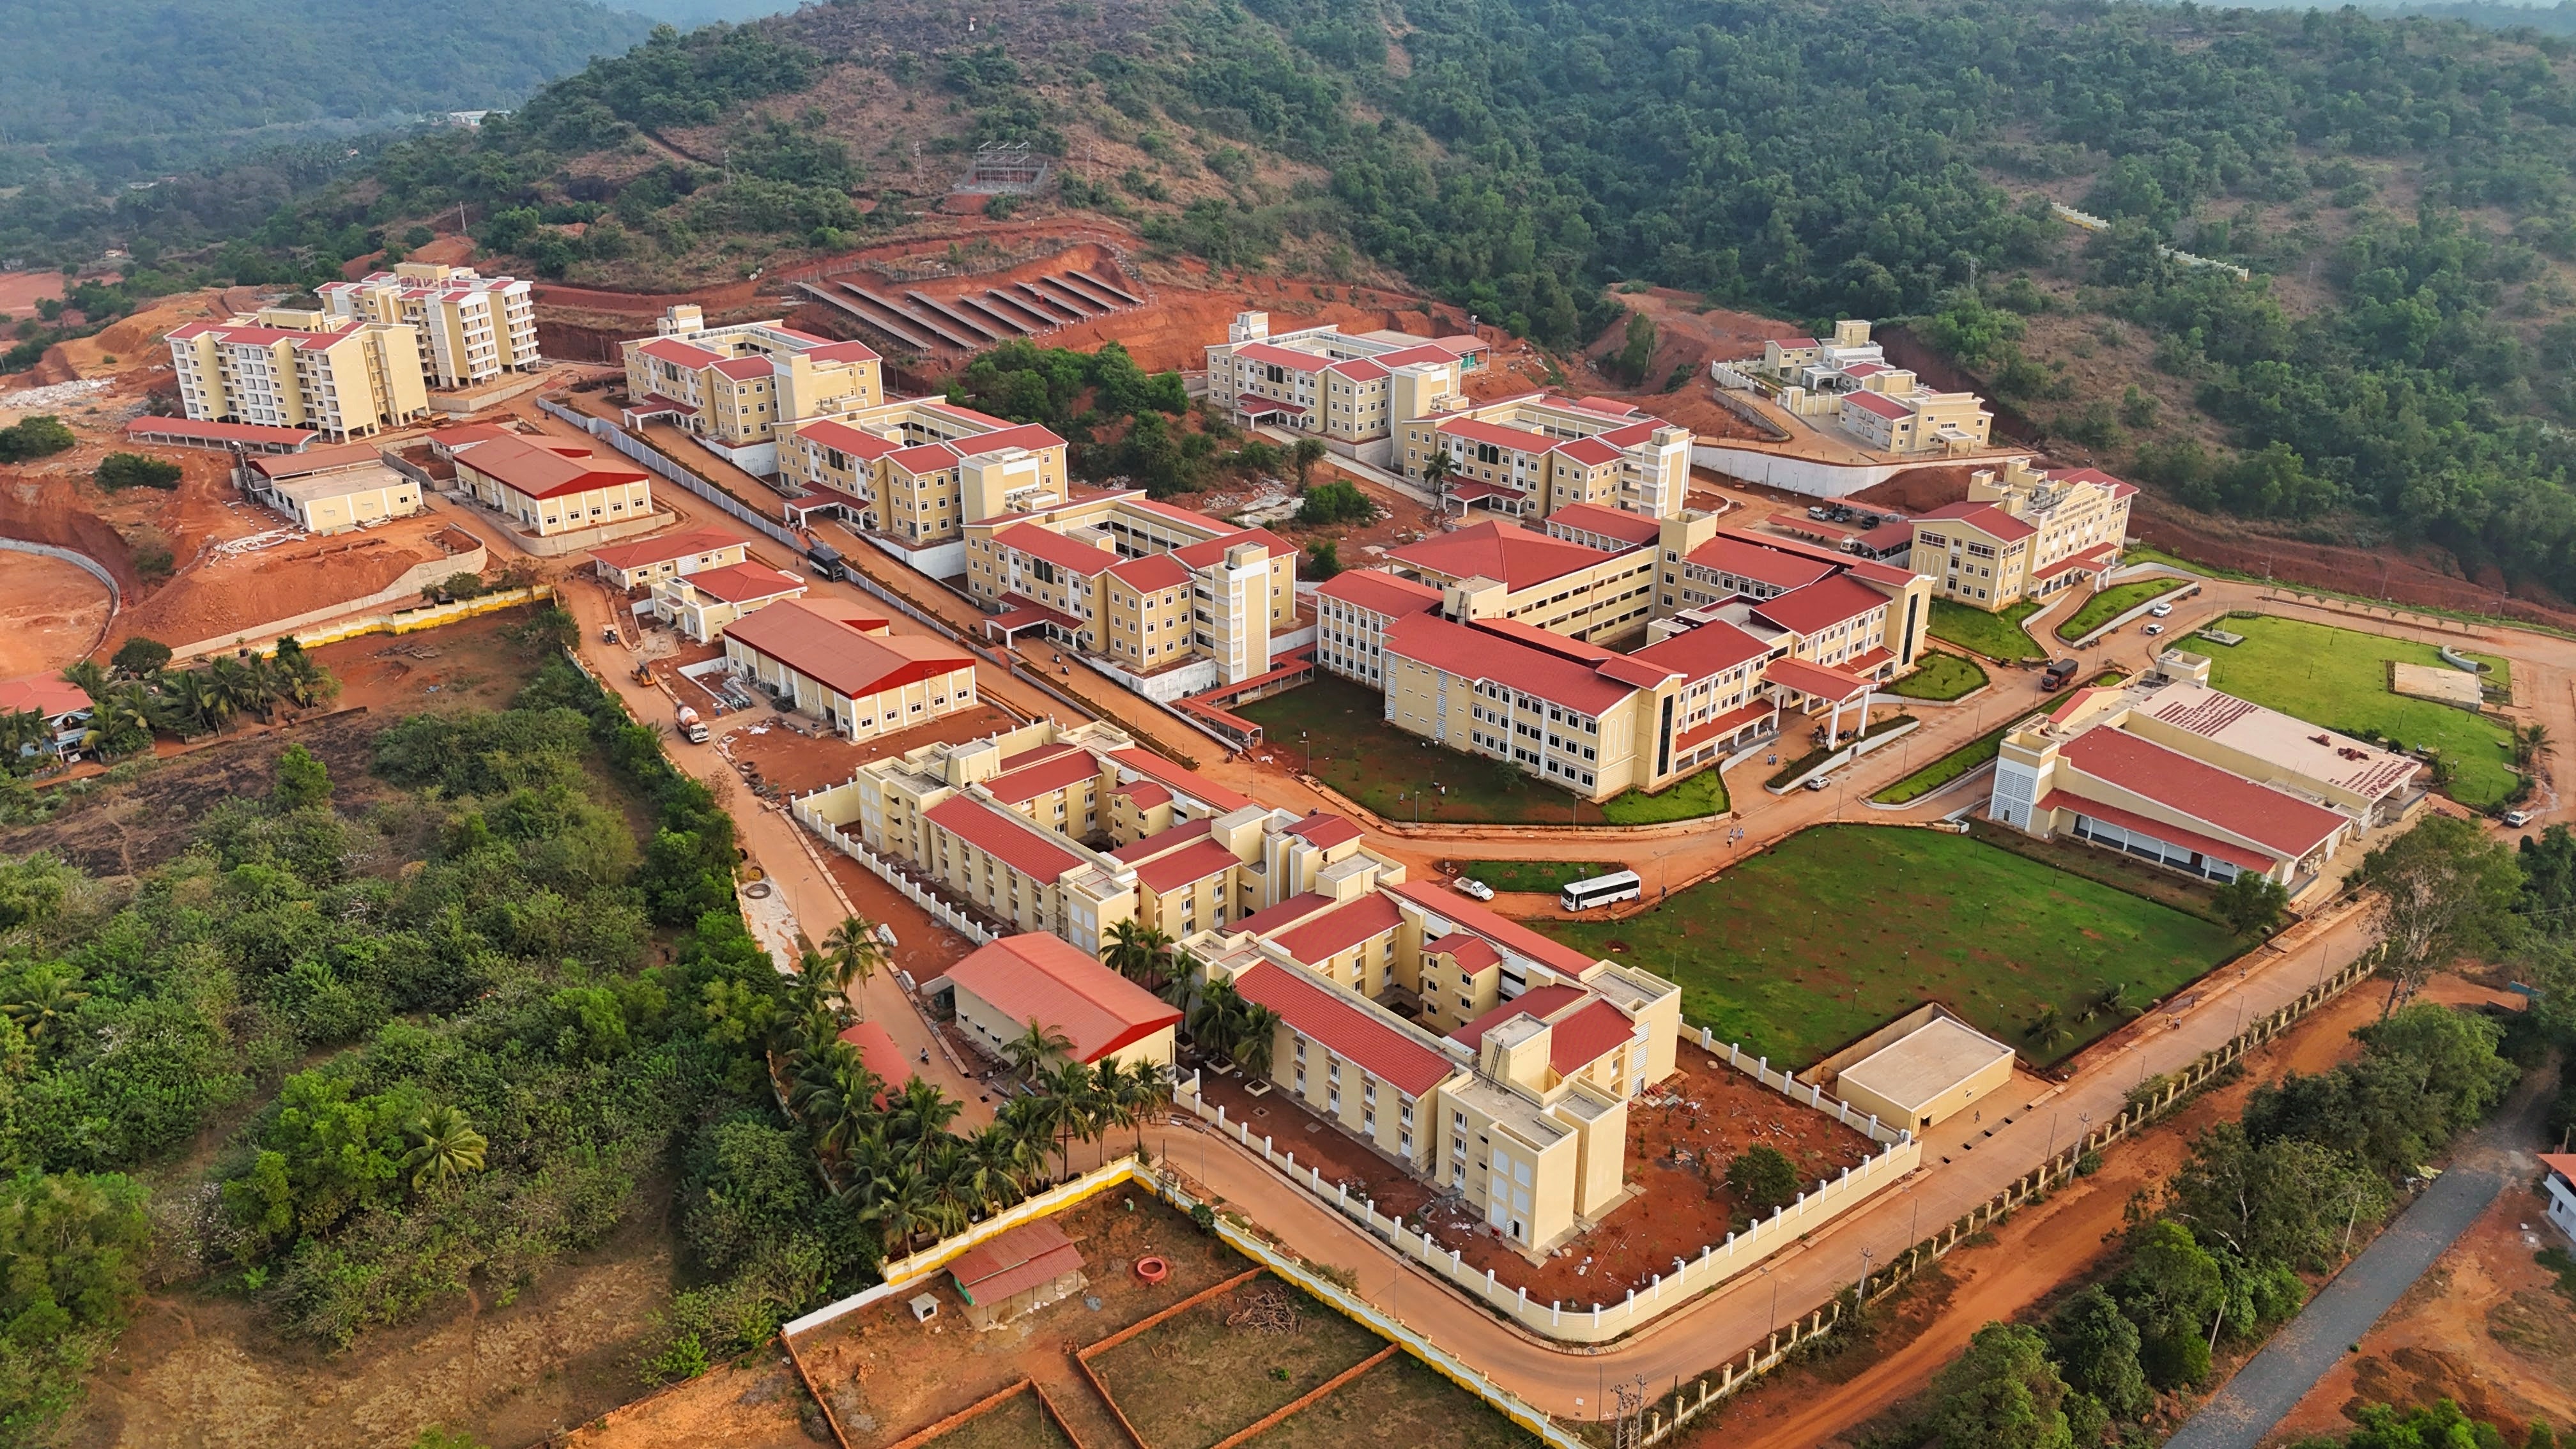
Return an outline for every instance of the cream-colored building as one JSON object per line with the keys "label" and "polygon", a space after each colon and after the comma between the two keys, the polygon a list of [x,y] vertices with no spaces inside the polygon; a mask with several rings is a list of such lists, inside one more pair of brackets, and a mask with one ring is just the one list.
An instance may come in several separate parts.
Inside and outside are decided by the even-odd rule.
{"label": "cream-colored building", "polygon": [[1968,499],[1932,511],[1915,520],[1910,564],[1915,572],[1935,579],[1941,596],[1986,611],[2000,610],[2027,598],[2046,599],[2069,588],[2096,589],[2119,562],[2135,487],[2092,468],[2043,472],[2020,458],[1971,474]]}
{"label": "cream-colored building", "polygon": [[1959,456],[1986,446],[1993,417],[1975,393],[1939,392],[1921,384],[1911,371],[1889,369],[1866,376],[1857,390],[1841,395],[1839,418],[1843,427],[1874,451],[1900,456],[1931,454]]}
{"label": "cream-colored building", "polygon": [[1920,1134],[1970,1108],[2010,1083],[2015,1059],[2014,1050],[1938,1010],[1925,1023],[1836,1073],[1832,1093],[1882,1124]]}
{"label": "cream-colored building", "polygon": [[543,536],[573,532],[649,517],[653,513],[649,475],[622,462],[607,462],[580,446],[505,433],[458,448],[453,455],[459,484],[478,501],[509,518],[526,531]]}
{"label": "cream-colored building", "polygon": [[2244,872],[2262,874],[2298,894],[2341,846],[2402,823],[2423,795],[2414,782],[2423,764],[2206,687],[2208,660],[2169,650],[2154,671],[2123,687],[2079,689],[2047,715],[2027,720],[2002,740],[1989,807],[1994,820],[2043,838],[2062,834],[2187,874],[2225,882]]}
{"label": "cream-colored building", "polygon": [[1471,335],[1432,339],[1390,330],[1348,335],[1332,324],[1272,335],[1267,312],[1237,313],[1226,342],[1206,347],[1211,404],[1230,412],[1241,426],[1273,425],[1352,445],[1389,437],[1397,423],[1437,411],[1459,398],[1462,374],[1484,365],[1487,348]]}
{"label": "cream-colored building", "polygon": [[418,420],[430,412],[417,331],[407,325],[366,322],[312,310],[269,308],[222,322],[191,322],[166,335],[182,407],[189,419],[317,431],[343,442]]}
{"label": "cream-colored building", "polygon": [[1890,365],[1865,320],[1847,319],[1837,323],[1831,341],[1807,337],[1769,340],[1760,359],[1747,358],[1717,368],[1720,383],[1739,388],[1760,385],[1776,406],[1797,417],[1834,419],[1845,433],[1870,450],[1893,457],[1955,456],[1983,450],[1991,436],[1992,414],[1974,393],[1934,391],[1911,371]]}
{"label": "cream-colored building", "polygon": [[781,436],[780,473],[812,491],[788,503],[787,512],[796,522],[826,510],[915,547],[957,539],[976,521],[1049,508],[1067,497],[1066,442],[1040,424],[1019,425],[935,398],[914,398],[871,407],[831,419],[801,423]]}
{"label": "cream-colored building", "polygon": [[293,519],[297,527],[314,534],[333,534],[419,513],[424,507],[419,483],[389,467],[372,445],[354,444],[308,452],[257,457],[246,460],[240,474],[256,499]]}
{"label": "cream-colored building", "polygon": [[883,403],[880,356],[861,342],[828,339],[772,320],[709,327],[698,306],[682,304],[668,309],[652,338],[630,339],[621,345],[629,401],[623,413],[629,427],[657,419],[675,422],[746,472],[767,476],[781,473],[779,439],[799,424],[815,419],[843,417]]}
{"label": "cream-colored building", "polygon": [[696,528],[664,534],[636,542],[595,549],[589,555],[602,577],[622,591],[647,586],[668,578],[745,563],[749,560],[748,541],[718,528]]}
{"label": "cream-colored building", "polygon": [[1651,547],[1628,546],[1614,553],[1512,522],[1489,520],[1438,533],[1387,551],[1384,565],[1394,573],[1443,592],[1449,610],[1460,618],[1506,620],[1583,640],[1611,641],[1642,632],[1652,614],[1657,552]]}
{"label": "cream-colored building", "polygon": [[842,738],[857,743],[926,725],[978,704],[974,657],[940,639],[891,633],[890,622],[836,602],[788,600],[730,622],[722,633],[725,655],[735,672],[759,685],[784,706],[825,721]]}
{"label": "cream-colored building", "polygon": [[1690,430],[1652,416],[1624,401],[1594,397],[1571,399],[1547,393],[1532,393],[1479,404],[1456,398],[1439,410],[1401,421],[1391,463],[1408,479],[1424,479],[1427,460],[1437,452],[1449,459],[1441,494],[1444,505],[1543,520],[1568,505],[1586,503],[1656,519],[1678,516],[1687,505],[1693,436]]}
{"label": "cream-colored building", "polygon": [[697,643],[712,643],[733,624],[773,604],[804,597],[808,587],[800,577],[760,563],[748,561],[666,577],[655,583],[650,603],[653,615]]}
{"label": "cream-colored building", "polygon": [[1274,641],[1296,628],[1296,546],[1264,529],[1241,529],[1125,491],[1092,495],[1068,504],[973,523],[966,529],[966,590],[996,614],[986,630],[1006,640],[1029,628],[1142,675],[1198,664],[1208,673],[1207,687],[1254,678],[1273,668]]}
{"label": "cream-colored building", "polygon": [[326,283],[315,290],[331,314],[364,322],[410,326],[421,345],[421,370],[432,386],[450,390],[474,387],[512,371],[533,371],[541,367],[530,282],[505,276],[486,278],[470,268],[400,262],[390,271],[373,272],[358,281]]}
{"label": "cream-colored building", "polygon": [[1033,1026],[1064,1039],[1066,1060],[1087,1064],[1171,1068],[1181,1013],[1055,936],[1036,932],[1001,937],[974,951],[922,987],[926,998],[951,997],[958,1025],[993,1058],[1004,1058],[1011,1043],[1025,1036]]}

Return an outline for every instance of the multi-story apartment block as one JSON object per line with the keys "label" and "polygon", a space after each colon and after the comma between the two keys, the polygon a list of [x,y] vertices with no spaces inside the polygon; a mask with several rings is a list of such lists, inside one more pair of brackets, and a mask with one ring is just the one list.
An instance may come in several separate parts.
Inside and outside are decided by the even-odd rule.
{"label": "multi-story apartment block", "polygon": [[1242,426],[1275,425],[1355,446],[1389,437],[1397,423],[1433,412],[1459,395],[1461,375],[1482,365],[1487,353],[1481,340],[1467,336],[1432,339],[1394,331],[1347,334],[1330,325],[1271,335],[1267,312],[1243,312],[1230,324],[1227,342],[1206,348],[1211,403],[1230,412]]}
{"label": "multi-story apartment block", "polygon": [[1271,670],[1275,642],[1296,628],[1296,546],[1264,529],[1243,529],[1124,490],[1091,495],[1068,504],[978,521],[967,528],[966,591],[999,613],[986,627],[1006,639],[1031,628],[1142,675],[1195,667],[1207,682],[1174,681],[1185,692],[1252,678]]}
{"label": "multi-story apartment block", "polygon": [[[831,419],[800,423],[781,434],[779,472],[811,490],[804,498],[790,500],[787,512],[799,521],[819,511],[835,511],[863,528],[889,535],[915,549],[958,541],[972,522],[1056,505],[1067,494],[1066,442],[1044,426],[1016,424],[935,398],[916,398],[865,407]],[[945,577],[958,569],[934,566],[926,570]]]}
{"label": "multi-story apartment block", "polygon": [[1442,410],[1401,421],[1391,464],[1407,478],[1423,479],[1427,460],[1436,452],[1448,457],[1442,500],[1461,508],[1479,507],[1511,516],[1543,519],[1572,504],[1589,503],[1654,518],[1674,517],[1686,507],[1693,435],[1688,429],[1654,417],[1623,401],[1600,398],[1570,399],[1546,393],[1533,393],[1475,405],[1456,398]]}
{"label": "multi-story apartment block", "polygon": [[1941,596],[1988,611],[2001,610],[2025,598],[2044,599],[2073,586],[2097,587],[2119,561],[2135,486],[2093,469],[2042,471],[2014,458],[1997,469],[1980,469],[1971,475],[1967,500],[1936,509],[1915,521],[1910,562],[1914,571],[1938,579]]}
{"label": "multi-story apartment block", "polygon": [[1897,456],[1969,453],[1987,445],[1993,416],[1974,393],[1942,393],[1925,386],[1913,372],[1889,365],[1882,346],[1870,340],[1871,323],[1851,318],[1837,323],[1830,342],[1808,337],[1768,340],[1761,358],[1720,365],[1716,370],[1722,385],[1755,387],[1755,376],[1776,405],[1796,416],[1834,416],[1846,432],[1870,450]]}
{"label": "multi-story apartment block", "polygon": [[[1680,990],[1642,970],[1587,958],[1439,887],[1410,884],[1401,863],[1367,850],[1361,830],[1339,816],[1268,809],[1141,750],[1111,726],[1038,724],[985,740],[928,746],[862,767],[850,783],[800,800],[799,815],[901,863],[947,893],[1024,931],[1045,916],[1072,945],[1095,955],[1118,920],[1143,920],[1175,935],[1207,973],[1279,1015],[1270,1079],[1306,1107],[1430,1183],[1464,1194],[1495,1229],[1535,1254],[1579,1231],[1623,1195],[1626,1104],[1674,1071]],[[982,1035],[998,1049],[1002,1026],[988,1021]]]}
{"label": "multi-story apartment block", "polygon": [[696,305],[676,305],[659,320],[655,337],[631,339],[621,345],[629,400],[623,416],[630,427],[655,418],[672,420],[744,470],[767,477],[781,472],[779,439],[797,424],[819,418],[841,417],[883,402],[879,355],[860,342],[831,340],[772,320],[708,327]]}
{"label": "multi-story apartment block", "polygon": [[1440,611],[1445,600],[1442,590],[1389,572],[1371,569],[1344,571],[1316,588],[1317,622],[1315,662],[1323,670],[1373,686],[1382,686],[1385,630],[1397,619]]}
{"label": "multi-story apartment block", "polygon": [[358,281],[327,283],[315,289],[330,314],[371,323],[410,325],[420,343],[423,374],[438,388],[452,390],[477,386],[510,371],[530,371],[541,367],[530,282],[508,277],[484,278],[470,268],[402,262],[389,271],[373,272]]}
{"label": "multi-story apartment block", "polygon": [[270,308],[218,322],[189,323],[166,335],[183,410],[190,419],[316,431],[343,442],[426,417],[430,408],[416,329],[404,324],[367,322],[310,310]]}
{"label": "multi-story apartment block", "polygon": [[649,518],[654,514],[648,473],[620,462],[606,462],[579,445],[540,440],[512,433],[494,436],[457,448],[453,454],[458,482],[475,500],[513,520],[526,531],[543,537]]}
{"label": "multi-story apartment block", "polygon": [[[1611,537],[1620,547],[1614,552],[1511,522],[1487,521],[1433,535],[1387,552],[1387,568],[1451,596],[1451,609],[1463,618],[1504,619],[1580,639],[1608,640],[1642,631],[1652,609],[1657,554],[1652,533],[1642,545]],[[1578,527],[1586,537],[1605,537]]]}

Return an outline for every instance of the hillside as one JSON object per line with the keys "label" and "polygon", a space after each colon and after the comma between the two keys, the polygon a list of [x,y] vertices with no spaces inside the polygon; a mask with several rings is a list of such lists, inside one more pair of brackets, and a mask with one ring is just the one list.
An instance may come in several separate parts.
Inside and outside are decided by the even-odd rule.
{"label": "hillside", "polygon": [[17,184],[56,169],[111,183],[197,165],[257,147],[409,124],[425,113],[513,106],[545,82],[640,41],[652,22],[589,0],[465,0],[425,8],[369,0],[92,0],[79,5],[0,0],[0,30],[10,41],[9,81],[0,91],[0,185]]}
{"label": "hillside", "polygon": [[[769,275],[906,235],[996,233],[1107,213],[1167,252],[1311,279],[1397,281],[1569,353],[1622,324],[1622,296],[1645,284],[1808,326],[1841,314],[1902,320],[2015,411],[2024,437],[2140,476],[2160,513],[2200,531],[2420,550],[2425,568],[2528,594],[2576,596],[2576,502],[2568,493],[2576,329],[2576,98],[2566,41],[2432,20],[2068,3],[1523,4],[1494,0],[1403,10],[1372,0],[1261,0],[1255,5],[874,0],[654,40],[545,89],[508,120],[404,143],[256,230],[260,248],[215,257],[236,271],[315,276],[383,242],[417,246],[463,206],[488,254],[582,285],[654,292]],[[956,194],[977,144],[1025,142],[1057,165],[1037,195],[996,199]],[[198,246],[241,231],[173,190],[144,231]],[[2249,269],[2247,280],[2165,259],[2166,244]],[[2096,234],[2052,218],[2052,199],[2110,219]]]}

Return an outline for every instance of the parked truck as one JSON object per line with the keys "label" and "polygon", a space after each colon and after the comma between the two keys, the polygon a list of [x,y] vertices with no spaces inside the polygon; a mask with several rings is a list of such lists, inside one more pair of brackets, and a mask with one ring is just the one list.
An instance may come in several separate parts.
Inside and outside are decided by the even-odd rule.
{"label": "parked truck", "polygon": [[2070,682],[2081,666],[2077,659],[2070,657],[2057,660],[2048,665],[2040,686],[2043,692],[2055,692]]}
{"label": "parked truck", "polygon": [[677,710],[676,719],[677,731],[690,743],[705,744],[709,738],[709,730],[693,707],[682,704]]}

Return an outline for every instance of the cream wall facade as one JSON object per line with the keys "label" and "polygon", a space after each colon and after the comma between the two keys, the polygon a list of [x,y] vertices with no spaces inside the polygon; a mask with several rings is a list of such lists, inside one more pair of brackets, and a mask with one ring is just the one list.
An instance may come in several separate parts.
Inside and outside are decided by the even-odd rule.
{"label": "cream wall facade", "polygon": [[430,410],[416,331],[408,326],[361,322],[316,311],[273,308],[215,323],[190,323],[167,336],[183,410],[190,419],[314,430],[343,442],[424,418]]}
{"label": "cream wall facade", "polygon": [[1655,518],[1677,517],[1687,505],[1693,435],[1690,430],[1640,412],[1540,393],[1477,404],[1460,404],[1408,417],[1397,425],[1393,463],[1409,479],[1424,479],[1427,462],[1435,452],[1448,456],[1447,487],[1474,481],[1514,491],[1518,501],[1485,501],[1494,511],[1542,519],[1571,503],[1589,503]]}
{"label": "cream wall facade", "polygon": [[859,697],[848,695],[730,637],[725,641],[726,657],[737,671],[792,699],[797,710],[826,720],[842,738],[855,744],[914,728],[977,705],[978,699],[974,668],[968,663],[950,672]]}
{"label": "cream wall facade", "polygon": [[261,490],[261,496],[292,516],[299,527],[310,533],[328,535],[422,512],[424,502],[417,482],[377,466],[362,471],[366,476],[334,487],[327,476],[311,480],[292,480],[284,486],[272,485]]}
{"label": "cream wall facade", "polygon": [[422,371],[432,384],[445,390],[472,387],[511,371],[530,371],[541,367],[530,282],[508,277],[485,278],[471,268],[403,262],[354,282],[328,283],[316,290],[330,313],[372,323],[399,324],[413,328],[420,345]]}
{"label": "cream wall facade", "polygon": [[469,451],[457,457],[458,477],[478,500],[518,521],[522,527],[541,536],[571,532],[648,515],[652,512],[650,483],[642,478],[536,499],[513,487],[473,470]]}
{"label": "cream wall facade", "polygon": [[794,424],[812,419],[848,416],[883,404],[881,359],[864,344],[831,340],[772,320],[709,327],[695,305],[668,308],[653,337],[630,339],[620,346],[631,408],[660,397],[683,407],[679,420],[689,431],[719,444],[752,472],[779,473],[781,460],[772,445]]}
{"label": "cream wall facade", "polygon": [[823,496],[803,507],[836,506],[867,528],[922,545],[958,538],[976,521],[1061,504],[1068,491],[1064,440],[1041,426],[1014,424],[928,396],[856,408],[831,418],[791,424],[780,430],[778,471]]}

